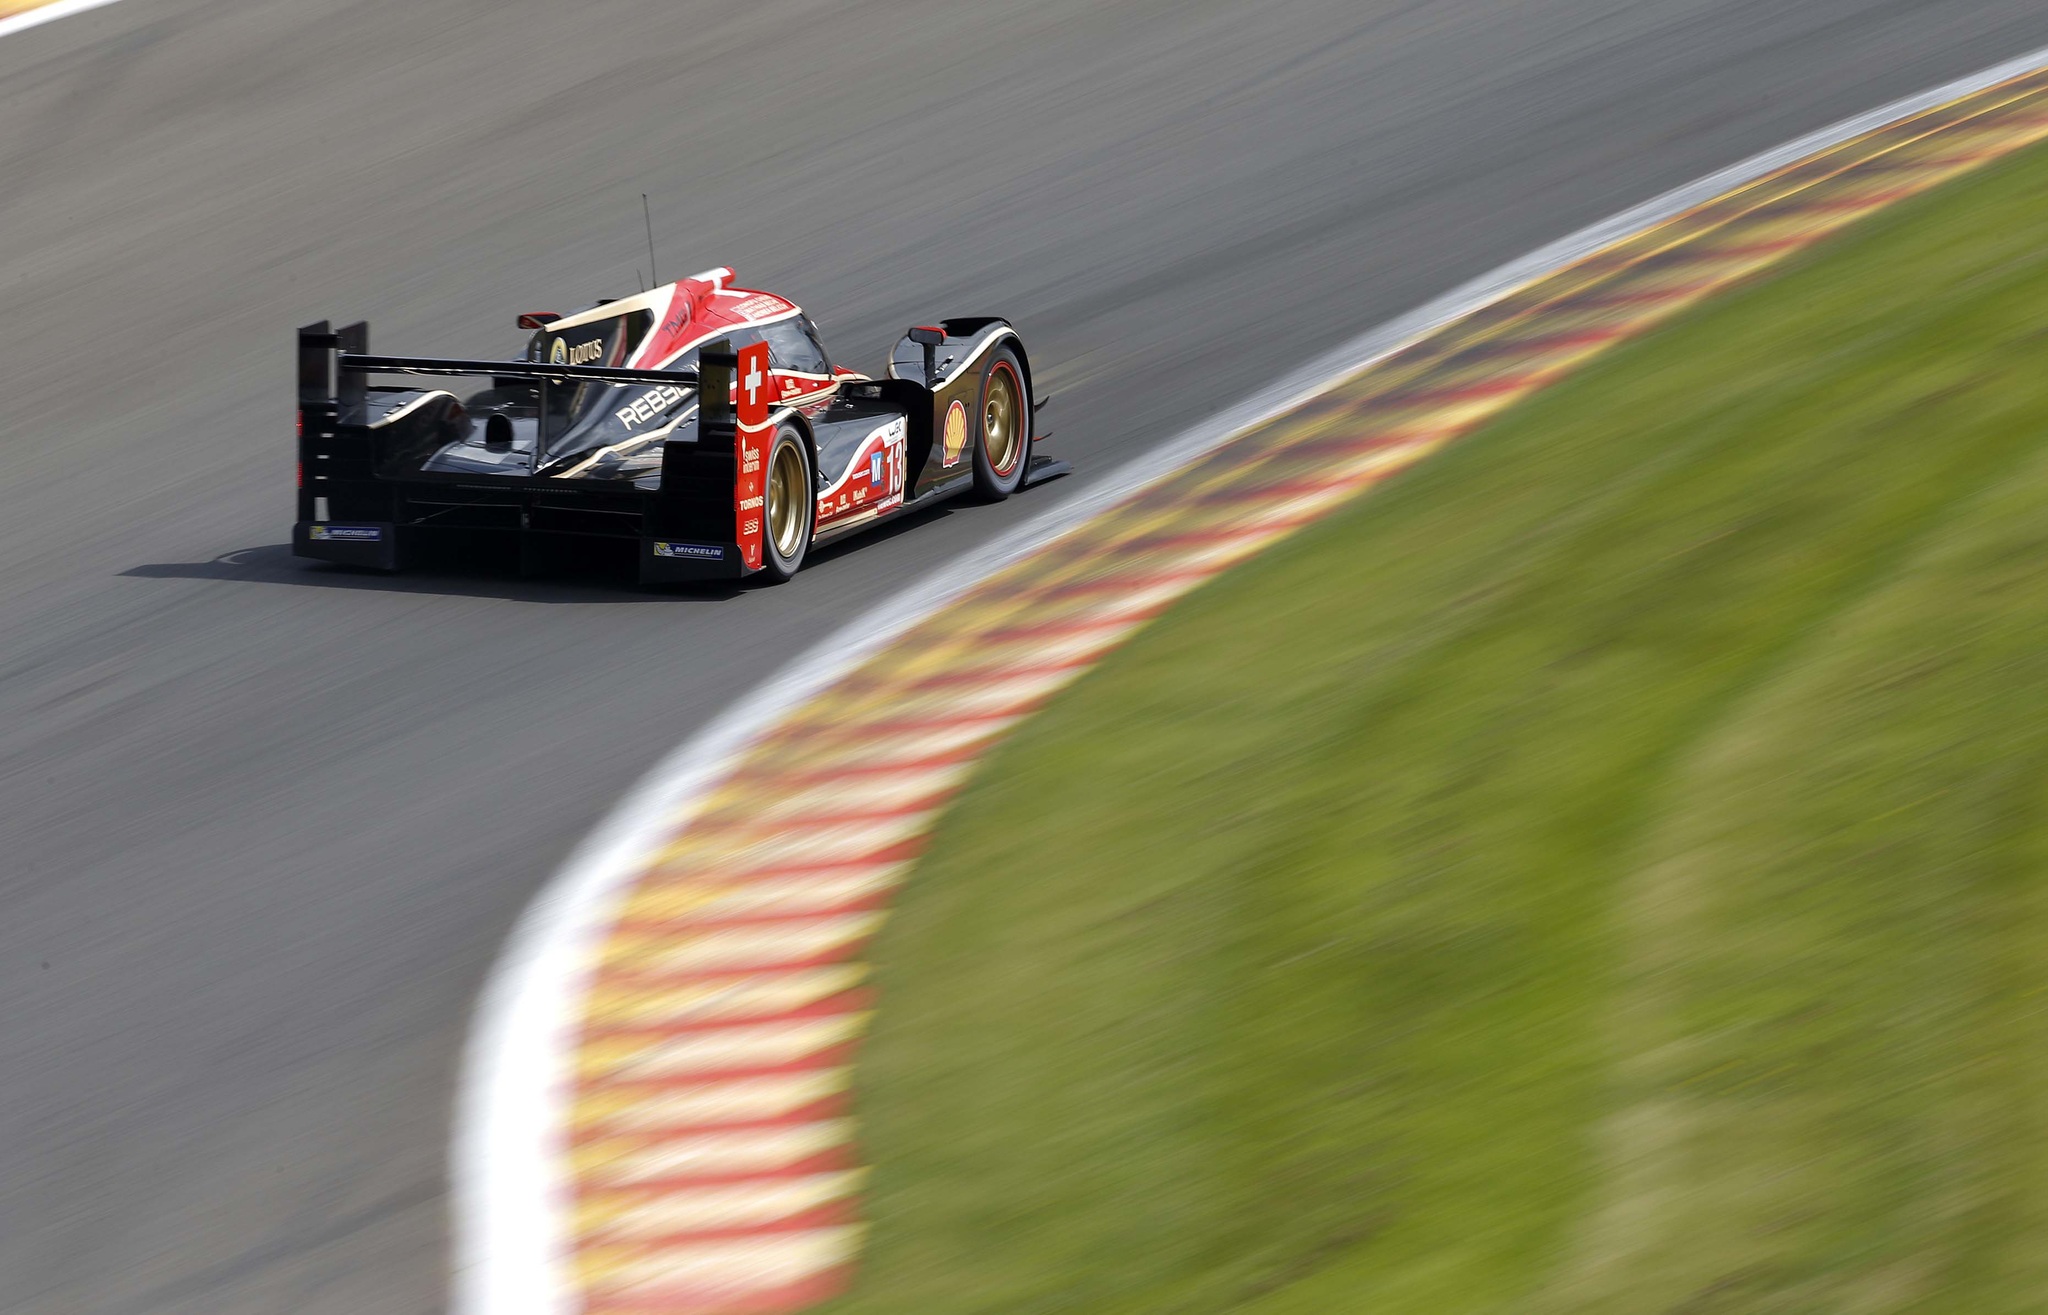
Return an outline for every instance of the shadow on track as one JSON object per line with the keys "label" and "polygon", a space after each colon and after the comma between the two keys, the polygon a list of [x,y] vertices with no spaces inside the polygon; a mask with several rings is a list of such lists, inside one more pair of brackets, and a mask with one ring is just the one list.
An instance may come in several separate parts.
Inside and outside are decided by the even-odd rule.
{"label": "shadow on track", "polygon": [[[533,574],[523,574],[503,561],[437,553],[398,575],[295,558],[287,542],[236,549],[206,561],[138,564],[120,573],[129,578],[210,580],[394,593],[488,598],[544,603],[717,602],[763,586],[758,581],[708,582],[694,585],[644,586],[636,581],[631,563],[598,556],[563,556]],[[942,505],[815,550],[807,565],[825,566],[863,547],[876,545],[948,516],[952,509]]]}
{"label": "shadow on track", "polygon": [[722,601],[743,592],[738,583],[710,583],[698,586],[656,589],[639,586],[628,571],[600,567],[552,570],[540,575],[521,575],[515,570],[436,562],[396,575],[309,561],[292,556],[290,544],[270,544],[231,551],[205,562],[140,564],[120,573],[130,578],[211,580],[392,593],[504,599],[522,602],[565,604]]}
{"label": "shadow on track", "polygon": [[[505,598],[514,602],[718,602],[765,586],[758,580],[647,587],[637,582],[630,558],[602,553],[563,553],[526,575],[499,558],[434,552],[395,575],[293,556],[290,543],[266,543],[199,561],[147,561],[120,572],[132,580],[229,580],[246,584],[280,584],[332,590],[369,590],[386,594],[441,594],[450,598]],[[944,502],[813,551],[806,567],[820,567],[952,516],[961,504]]]}

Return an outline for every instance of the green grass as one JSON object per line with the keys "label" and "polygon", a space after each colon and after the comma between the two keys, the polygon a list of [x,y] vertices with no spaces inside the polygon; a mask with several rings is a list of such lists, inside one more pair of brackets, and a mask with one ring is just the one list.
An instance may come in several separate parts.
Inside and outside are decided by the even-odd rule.
{"label": "green grass", "polygon": [[1884,216],[1795,269],[1623,350],[1333,519],[1198,593],[1062,697],[994,757],[948,818],[877,948],[883,1007],[859,1072],[874,1229],[848,1312],[1774,1312],[2048,1310],[2048,440],[2048,156],[2037,152]]}

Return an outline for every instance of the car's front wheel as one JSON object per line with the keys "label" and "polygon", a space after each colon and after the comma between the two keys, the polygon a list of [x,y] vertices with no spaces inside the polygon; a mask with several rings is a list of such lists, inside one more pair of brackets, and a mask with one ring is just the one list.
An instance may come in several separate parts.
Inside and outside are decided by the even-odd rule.
{"label": "car's front wheel", "polygon": [[765,482],[763,514],[763,576],[771,583],[785,582],[799,570],[810,547],[814,527],[816,492],[809,451],[800,432],[792,424],[779,425],[769,452]]}
{"label": "car's front wheel", "polygon": [[991,501],[1004,499],[1021,487],[1029,458],[1030,436],[1029,394],[1023,382],[1023,371],[1015,353],[1006,347],[993,351],[984,369],[980,393],[980,430],[973,454],[974,487],[981,497]]}

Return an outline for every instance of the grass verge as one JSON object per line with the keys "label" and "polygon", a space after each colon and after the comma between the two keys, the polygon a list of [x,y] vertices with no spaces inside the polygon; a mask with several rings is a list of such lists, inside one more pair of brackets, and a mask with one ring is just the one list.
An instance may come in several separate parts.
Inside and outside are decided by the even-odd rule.
{"label": "grass verge", "polygon": [[2048,368],[2048,155],[2035,152],[1883,216],[1794,269],[1609,357],[1335,518],[1200,592],[1073,688],[999,751],[949,816],[877,949],[883,1008],[859,1070],[874,1230],[849,1312],[1771,1311],[2038,1310],[2048,1292],[2048,1012]]}

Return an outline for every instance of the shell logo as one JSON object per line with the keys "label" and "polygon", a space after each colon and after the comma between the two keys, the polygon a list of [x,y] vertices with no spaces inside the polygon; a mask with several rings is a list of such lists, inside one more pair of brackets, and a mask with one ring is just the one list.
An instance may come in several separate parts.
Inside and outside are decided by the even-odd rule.
{"label": "shell logo", "polygon": [[954,466],[958,462],[966,444],[967,430],[964,408],[960,400],[954,400],[949,408],[944,425],[943,436],[943,463],[945,467]]}

